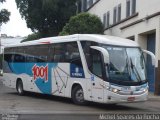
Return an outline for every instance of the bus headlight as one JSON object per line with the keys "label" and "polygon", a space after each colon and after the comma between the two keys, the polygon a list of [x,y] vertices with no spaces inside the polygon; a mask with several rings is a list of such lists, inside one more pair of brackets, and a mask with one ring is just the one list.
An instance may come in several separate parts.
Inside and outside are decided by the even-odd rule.
{"label": "bus headlight", "polygon": [[147,92],[148,90],[148,88],[144,88],[143,91],[143,92]]}
{"label": "bus headlight", "polygon": [[4,70],[0,69],[0,76],[3,76],[3,71]]}
{"label": "bus headlight", "polygon": [[114,88],[110,88],[110,91],[116,93],[120,92],[119,91],[118,89]]}
{"label": "bus headlight", "polygon": [[108,90],[112,92],[117,93],[120,91],[120,90],[116,88],[108,87],[107,91]]}
{"label": "bus headlight", "polygon": [[117,93],[119,90],[115,88],[114,89],[113,87],[112,92]]}

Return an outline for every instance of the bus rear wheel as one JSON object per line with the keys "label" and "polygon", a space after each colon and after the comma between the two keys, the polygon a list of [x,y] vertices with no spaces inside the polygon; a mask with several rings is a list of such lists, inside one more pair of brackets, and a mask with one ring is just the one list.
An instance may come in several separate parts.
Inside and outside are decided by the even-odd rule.
{"label": "bus rear wheel", "polygon": [[84,99],[84,93],[82,87],[78,85],[78,87],[77,85],[74,89],[73,87],[72,94],[72,99],[75,104],[81,105],[85,105],[86,103],[86,101]]}
{"label": "bus rear wheel", "polygon": [[20,79],[17,83],[16,88],[19,95],[24,95],[24,93],[23,84],[21,80]]}

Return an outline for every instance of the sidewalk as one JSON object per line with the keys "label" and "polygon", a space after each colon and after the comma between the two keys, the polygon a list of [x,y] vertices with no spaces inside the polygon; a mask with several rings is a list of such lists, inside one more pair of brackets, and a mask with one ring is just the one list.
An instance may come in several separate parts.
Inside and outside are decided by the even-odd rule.
{"label": "sidewalk", "polygon": [[160,95],[158,96],[154,95],[154,93],[149,92],[148,99],[149,100],[160,101]]}

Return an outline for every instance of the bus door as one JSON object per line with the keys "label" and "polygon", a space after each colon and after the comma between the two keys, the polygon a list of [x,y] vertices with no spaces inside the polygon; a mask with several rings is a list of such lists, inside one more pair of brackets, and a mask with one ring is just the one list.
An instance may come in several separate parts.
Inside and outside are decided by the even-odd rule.
{"label": "bus door", "polygon": [[91,58],[91,64],[89,68],[92,73],[91,77],[91,81],[90,86],[91,84],[91,93],[92,97],[91,95],[92,101],[104,102],[103,101],[104,95],[103,97],[104,92],[103,85],[104,85],[103,74],[103,67],[102,56],[101,52],[94,49],[91,49],[90,60]]}

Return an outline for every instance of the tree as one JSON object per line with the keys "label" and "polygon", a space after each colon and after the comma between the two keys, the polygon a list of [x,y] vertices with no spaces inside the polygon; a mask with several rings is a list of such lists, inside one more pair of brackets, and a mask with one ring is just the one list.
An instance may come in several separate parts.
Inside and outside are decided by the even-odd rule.
{"label": "tree", "polygon": [[89,14],[90,13],[81,13],[77,15],[72,17],[71,18],[69,21],[70,22],[66,24],[63,29],[61,33],[59,34],[61,35],[76,34],[103,34],[103,25],[101,21],[97,16]]}
{"label": "tree", "polygon": [[40,33],[33,33],[29,35],[28,35],[26,39],[25,37],[25,39],[20,42],[23,42],[30,41],[38,39],[41,37]]}
{"label": "tree", "polygon": [[37,32],[41,34],[41,38],[42,37],[56,36],[61,31],[63,27],[69,19],[70,17],[71,16],[76,14],[76,3],[75,5],[76,0],[15,0],[18,8],[22,17],[23,18],[25,19],[28,27],[29,29],[30,27],[33,32]]}
{"label": "tree", "polygon": [[[1,27],[2,23],[7,23],[9,21],[10,11],[9,13],[6,9],[2,9],[0,12],[0,25]],[[0,4],[1,3],[5,2],[5,0],[0,0]]]}

